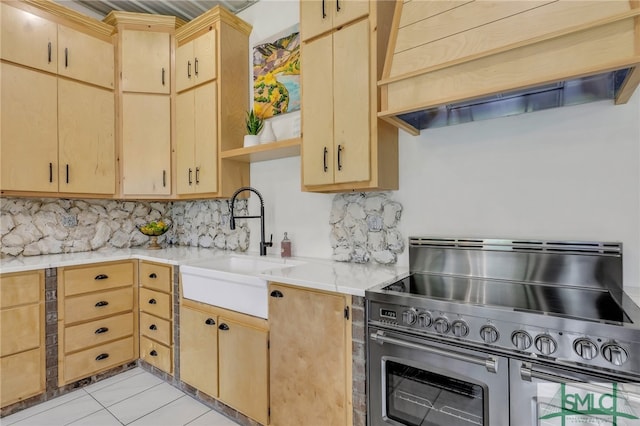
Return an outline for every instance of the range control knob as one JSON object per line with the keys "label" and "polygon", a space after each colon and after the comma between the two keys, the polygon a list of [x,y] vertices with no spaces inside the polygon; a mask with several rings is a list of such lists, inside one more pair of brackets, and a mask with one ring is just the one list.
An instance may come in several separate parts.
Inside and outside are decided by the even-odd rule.
{"label": "range control knob", "polygon": [[439,317],[435,319],[434,324],[435,331],[441,334],[445,334],[449,332],[450,328],[449,320],[445,317]]}
{"label": "range control knob", "polygon": [[580,338],[575,340],[573,344],[574,350],[580,357],[586,360],[591,360],[598,355],[598,349],[597,345],[587,338]]}
{"label": "range control knob", "polygon": [[420,327],[426,328],[430,327],[433,321],[432,316],[427,312],[423,312],[418,315],[418,319]]}
{"label": "range control knob", "polygon": [[416,310],[412,308],[403,312],[403,322],[408,325],[412,325],[416,322],[418,317],[417,312]]}
{"label": "range control knob", "polygon": [[548,355],[552,354],[556,351],[557,347],[557,343],[550,335],[546,334],[542,334],[535,337],[534,343],[536,348],[540,353],[544,355]]}
{"label": "range control knob", "polygon": [[628,358],[628,354],[626,350],[620,346],[614,343],[603,345],[601,349],[603,357],[609,362],[617,366],[622,366],[626,362]]}
{"label": "range control knob", "polygon": [[520,330],[512,333],[511,340],[513,344],[517,349],[521,350],[525,350],[530,347],[532,343],[532,339],[530,335],[526,331]]}
{"label": "range control knob", "polygon": [[465,321],[463,320],[458,319],[453,321],[451,327],[453,335],[457,337],[466,337],[469,333],[469,327]]}
{"label": "range control knob", "polygon": [[496,327],[492,325],[485,325],[481,327],[480,331],[480,335],[482,339],[485,343],[494,343],[498,340],[499,336],[499,333]]}

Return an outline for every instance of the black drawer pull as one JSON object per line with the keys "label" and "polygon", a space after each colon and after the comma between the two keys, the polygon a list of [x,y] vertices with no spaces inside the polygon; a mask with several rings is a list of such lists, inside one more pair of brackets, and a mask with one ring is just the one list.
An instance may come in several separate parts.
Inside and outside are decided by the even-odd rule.
{"label": "black drawer pull", "polygon": [[165,69],[163,66],[162,71],[162,84],[164,87],[165,83]]}
{"label": "black drawer pull", "polygon": [[157,304],[157,301],[154,299],[150,299],[148,302],[148,303],[153,305]]}
{"label": "black drawer pull", "polygon": [[102,334],[107,332],[110,330],[106,327],[101,327],[96,330],[95,329],[95,334]]}
{"label": "black drawer pull", "polygon": [[283,297],[283,293],[282,292],[278,290],[275,290],[270,293],[271,298],[272,297],[277,298],[281,298]]}
{"label": "black drawer pull", "polygon": [[50,161],[49,166],[49,182],[52,183],[53,181],[53,165]]}
{"label": "black drawer pull", "polygon": [[102,280],[110,278],[107,276],[109,275],[104,274],[100,274],[98,275],[93,279],[98,280]]}
{"label": "black drawer pull", "polygon": [[109,354],[105,353],[103,353],[99,355],[95,358],[96,361],[100,361],[108,358],[109,356]]}
{"label": "black drawer pull", "polygon": [[224,323],[219,326],[220,331],[221,330],[225,330],[223,331],[229,330],[229,326],[226,324]]}
{"label": "black drawer pull", "polygon": [[198,59],[196,56],[195,61],[194,67],[195,75],[198,76]]}
{"label": "black drawer pull", "polygon": [[52,46],[51,42],[48,42],[48,63],[51,63],[52,59]]}
{"label": "black drawer pull", "polygon": [[103,307],[108,305],[109,303],[106,301],[100,301],[95,304],[95,307]]}
{"label": "black drawer pull", "polygon": [[150,355],[154,357],[158,356],[158,354],[156,350],[152,350],[150,353]]}
{"label": "black drawer pull", "polygon": [[69,59],[68,48],[65,48],[65,68],[68,68],[69,63]]}
{"label": "black drawer pull", "polygon": [[153,324],[149,326],[149,329],[154,331],[157,330],[157,326],[154,324]]}
{"label": "black drawer pull", "polygon": [[157,277],[156,273],[151,273],[149,276],[149,278],[153,279],[157,278]]}
{"label": "black drawer pull", "polygon": [[205,322],[206,325],[215,325],[215,321],[211,318],[208,318]]}
{"label": "black drawer pull", "polygon": [[190,78],[191,78],[191,63],[192,62],[188,61],[187,68],[187,77]]}

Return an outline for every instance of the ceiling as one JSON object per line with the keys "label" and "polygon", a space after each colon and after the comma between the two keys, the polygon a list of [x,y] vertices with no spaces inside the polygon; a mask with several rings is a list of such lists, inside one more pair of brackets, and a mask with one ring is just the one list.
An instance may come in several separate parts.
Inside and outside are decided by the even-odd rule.
{"label": "ceiling", "polygon": [[234,14],[248,7],[259,0],[62,0],[58,2],[75,9],[87,9],[94,13],[99,17],[103,17],[113,10],[176,16],[186,21],[190,21],[215,6],[220,5],[228,9]]}

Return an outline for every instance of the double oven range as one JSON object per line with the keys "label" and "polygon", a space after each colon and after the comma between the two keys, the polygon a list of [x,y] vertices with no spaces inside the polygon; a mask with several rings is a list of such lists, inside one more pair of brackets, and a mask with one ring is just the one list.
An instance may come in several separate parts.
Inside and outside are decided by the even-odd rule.
{"label": "double oven range", "polygon": [[640,382],[640,310],[622,290],[622,246],[617,243],[411,237],[409,241],[410,274],[396,283],[376,287],[366,292],[367,314],[368,425],[505,425],[522,426],[548,424],[541,420],[551,411],[563,409],[560,403],[549,404],[540,398],[541,384],[573,383],[585,387],[614,383],[632,393],[637,391],[633,383]]}

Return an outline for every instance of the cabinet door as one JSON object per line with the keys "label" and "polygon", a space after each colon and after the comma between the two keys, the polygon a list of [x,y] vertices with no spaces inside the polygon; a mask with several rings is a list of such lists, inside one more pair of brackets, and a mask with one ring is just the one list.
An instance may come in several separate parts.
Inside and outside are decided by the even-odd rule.
{"label": "cabinet door", "polygon": [[216,57],[216,31],[213,29],[194,40],[194,70],[195,84],[200,84],[215,79],[217,74],[216,69],[217,64]]}
{"label": "cabinet door", "polygon": [[179,92],[191,87],[193,78],[193,57],[194,41],[189,42],[176,48],[175,72],[176,80],[176,91]]}
{"label": "cabinet door", "polygon": [[111,89],[114,87],[114,48],[112,44],[64,26],[60,25],[58,29],[58,56],[60,60],[58,64],[58,74]]}
{"label": "cabinet door", "polygon": [[217,124],[218,120],[217,109],[217,87],[216,82],[211,82],[195,89],[195,179],[196,191],[199,193],[217,192],[218,188],[217,164],[218,164],[218,134]]}
{"label": "cabinet door", "polygon": [[55,73],[57,69],[57,24],[53,22],[0,2],[0,34],[0,58],[31,67]]}
{"label": "cabinet door", "polygon": [[335,0],[300,0],[300,27],[301,37],[303,41],[332,29],[333,10],[335,6]]}
{"label": "cabinet door", "polygon": [[122,157],[123,165],[123,193],[129,195],[167,195],[171,193],[170,175],[170,98],[165,96],[125,93],[123,97],[123,153]]}
{"label": "cabinet door", "polygon": [[369,12],[370,1],[354,0],[334,0],[329,2],[328,1],[328,6],[331,10],[332,15],[333,27],[336,28],[361,17],[366,16]]}
{"label": "cabinet door", "polygon": [[369,58],[369,37],[368,20],[364,20],[335,32],[333,37],[334,51],[333,73],[334,77],[334,144],[335,150],[334,177],[335,183],[366,181],[370,179],[370,116],[371,112],[370,95]]}
{"label": "cabinet door", "polygon": [[38,394],[44,392],[45,388],[45,363],[44,350],[38,349],[28,351],[0,358],[0,408]]}
{"label": "cabinet door", "polygon": [[123,91],[154,93],[161,93],[168,94],[170,90],[170,37],[168,33],[161,33],[142,31],[124,30],[122,37],[122,79]]}
{"label": "cabinet door", "polygon": [[219,317],[219,398],[223,402],[262,424],[268,424],[268,332],[256,329],[225,318]]}
{"label": "cabinet door", "polygon": [[3,63],[1,63],[0,125],[1,178],[0,183],[3,190],[54,192],[58,191],[57,170],[57,155],[58,149],[57,132],[57,78],[53,76]]}
{"label": "cabinet door", "polygon": [[177,194],[190,194],[195,192],[195,161],[194,157],[195,149],[195,92],[191,90],[176,95],[176,135],[177,139],[176,158],[176,170]]}
{"label": "cabinet door", "polygon": [[82,83],[59,79],[58,83],[59,155],[59,192],[110,194],[115,194],[115,149],[114,132],[115,128],[114,107],[114,95],[112,91],[89,86]]}
{"label": "cabinet door", "polygon": [[[317,185],[334,183],[333,166],[334,162],[333,155],[333,89],[332,36],[328,35],[322,38],[303,45],[302,91],[302,105],[301,109],[302,129],[302,151],[303,181],[304,185]],[[353,98],[358,97],[352,95],[357,92],[348,91]]]}
{"label": "cabinet door", "polygon": [[193,386],[199,390],[213,397],[218,397],[218,320],[217,316],[182,306],[180,313],[180,378],[185,382]]}
{"label": "cabinet door", "polygon": [[[271,284],[269,292],[279,291],[283,297],[269,297],[270,351],[270,387],[271,423],[275,425],[298,425],[307,423],[310,418],[318,425],[343,425],[347,423],[347,386],[346,351],[351,349],[351,342],[346,342],[346,327],[351,325],[344,317],[345,302],[344,297]],[[304,321],[292,321],[292,318],[304,318]]]}

